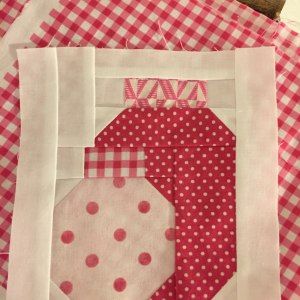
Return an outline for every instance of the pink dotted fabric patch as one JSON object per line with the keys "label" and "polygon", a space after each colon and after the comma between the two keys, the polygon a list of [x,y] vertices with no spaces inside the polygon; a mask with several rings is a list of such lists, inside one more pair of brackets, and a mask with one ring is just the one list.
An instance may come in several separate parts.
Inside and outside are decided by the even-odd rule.
{"label": "pink dotted fabric patch", "polygon": [[126,232],[123,228],[120,228],[116,229],[114,233],[114,237],[116,241],[121,241],[125,240],[126,236]]}
{"label": "pink dotted fabric patch", "polygon": [[59,285],[61,286],[59,286],[62,291],[67,295],[68,295],[72,292],[73,288],[73,286],[71,282],[69,281],[64,281]]}
{"label": "pink dotted fabric patch", "polygon": [[[235,135],[207,108],[196,109],[162,108],[137,108],[133,107],[125,110],[103,130],[95,138],[96,149],[138,149],[144,153],[144,180],[157,191],[162,198],[161,206],[167,204],[174,208],[174,214],[170,218],[176,221],[174,225],[163,229],[164,240],[175,244],[174,263],[174,274],[164,278],[156,287],[155,292],[142,298],[163,299],[212,299],[233,275],[236,270],[236,234],[235,211]],[[141,268],[137,276],[141,275],[145,267],[151,265],[156,258],[152,253],[145,249],[138,254],[134,260]],[[148,218],[152,212],[152,203],[148,198],[142,197],[136,204],[136,209],[142,218]],[[113,240],[120,245],[127,242],[130,234],[125,226],[118,226],[112,233]],[[120,196],[128,180],[134,178],[116,177],[111,179],[115,190],[119,190]],[[119,276],[113,284],[115,291],[126,290],[130,285],[126,277]],[[135,185],[133,195],[140,190],[140,185]],[[159,268],[165,268],[163,263]]]}
{"label": "pink dotted fabric patch", "polygon": [[154,293],[150,299],[151,300],[162,300],[160,299],[172,300],[176,299],[176,295],[175,276],[175,272],[171,277],[167,279],[161,287]]}
{"label": "pink dotted fabric patch", "polygon": [[95,147],[183,147],[206,146],[235,146],[235,137],[231,132],[214,114],[210,109],[188,109],[168,108],[164,109],[152,108],[130,108],[125,110],[112,122],[102,131],[95,137]]}
{"label": "pink dotted fabric patch", "polygon": [[93,215],[97,213],[99,209],[99,205],[96,202],[92,201],[88,203],[86,207],[87,212],[91,215]]}
{"label": "pink dotted fabric patch", "polygon": [[72,243],[74,239],[74,235],[72,231],[68,230],[67,230],[63,232],[61,236],[61,241],[66,244],[68,244]]}
{"label": "pink dotted fabric patch", "polygon": [[91,254],[87,256],[85,262],[87,267],[92,268],[97,266],[99,262],[99,259],[97,255],[95,254]]}
{"label": "pink dotted fabric patch", "polygon": [[235,191],[234,187],[235,181],[235,151],[233,147],[206,147],[202,148],[178,149],[176,156],[175,174],[177,174],[175,184],[175,206],[176,214],[175,218],[176,228],[176,278],[178,299],[200,299],[212,299],[216,292],[220,290],[231,277],[236,270],[235,205]]}
{"label": "pink dotted fabric patch", "polygon": [[123,292],[125,289],[127,284],[125,279],[123,278],[117,278],[114,282],[114,289],[118,292]]}
{"label": "pink dotted fabric patch", "polygon": [[54,213],[51,278],[70,299],[147,299],[175,272],[174,206],[168,201],[144,178],[104,178],[84,179],[63,199],[56,205]]}

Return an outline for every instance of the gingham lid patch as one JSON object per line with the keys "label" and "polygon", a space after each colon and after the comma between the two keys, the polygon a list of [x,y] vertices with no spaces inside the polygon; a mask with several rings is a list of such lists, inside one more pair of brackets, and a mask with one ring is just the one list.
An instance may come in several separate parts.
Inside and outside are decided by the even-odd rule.
{"label": "gingham lid patch", "polygon": [[85,148],[85,178],[92,178],[99,177],[97,178],[110,177],[145,177],[145,160],[144,149],[135,147],[129,148],[111,147],[107,148],[103,147],[96,148]]}

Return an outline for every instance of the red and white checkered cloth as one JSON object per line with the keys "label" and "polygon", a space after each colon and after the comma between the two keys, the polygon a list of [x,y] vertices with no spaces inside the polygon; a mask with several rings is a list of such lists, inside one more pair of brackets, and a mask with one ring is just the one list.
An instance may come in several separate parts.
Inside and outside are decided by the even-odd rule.
{"label": "red and white checkered cloth", "polygon": [[234,21],[238,23],[244,27],[249,29],[255,32],[259,35],[263,37],[267,40],[272,42],[285,53],[297,60],[300,53],[300,35],[296,32],[290,29],[287,25],[282,22],[277,22],[255,11],[246,5],[241,3],[234,0],[203,0],[201,1],[210,6],[214,9],[226,19]]}
{"label": "red and white checkered cloth", "polygon": [[94,148],[86,148],[85,153],[85,178],[122,177],[129,177],[133,178],[138,177],[145,177],[145,157],[144,150],[136,147],[125,148],[109,147],[98,147]]}
{"label": "red and white checkered cloth", "polygon": [[0,37],[3,37],[15,20],[20,14],[28,0],[3,0],[1,1],[0,2]]}
{"label": "red and white checkered cloth", "polygon": [[[53,9],[47,19],[41,25],[39,31],[32,34],[31,39],[37,46],[55,45],[67,45],[71,42],[82,45],[93,45],[97,47],[124,48],[142,48],[149,47],[157,49],[196,50],[196,51],[230,49],[238,47],[249,47],[276,44],[277,48],[277,76],[279,127],[279,185],[280,189],[279,210],[281,253],[281,267],[282,299],[291,299],[300,295],[300,254],[300,192],[299,188],[300,176],[298,163],[300,154],[299,137],[300,120],[299,116],[300,108],[299,102],[300,92],[300,63],[296,60],[300,50],[299,36],[282,24],[277,24],[234,0],[226,0],[220,5],[220,1],[203,0],[199,2],[187,1],[184,6],[176,1],[166,0],[155,3],[146,0],[129,2],[113,0],[105,5],[98,1],[60,0],[60,9]],[[1,197],[0,208],[0,242],[2,253],[8,250],[16,171],[20,120],[19,121],[18,86],[17,66],[13,66],[0,85],[0,153],[1,157],[0,174],[0,193]],[[4,287],[7,274],[6,253],[0,256],[0,280]],[[214,6],[212,8],[202,3]]]}

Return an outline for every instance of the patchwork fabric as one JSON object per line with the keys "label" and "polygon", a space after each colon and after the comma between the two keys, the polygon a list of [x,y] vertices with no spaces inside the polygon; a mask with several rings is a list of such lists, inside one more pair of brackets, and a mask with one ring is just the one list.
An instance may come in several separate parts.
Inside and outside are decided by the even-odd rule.
{"label": "patchwork fabric", "polygon": [[85,179],[55,207],[54,220],[52,255],[52,279],[70,299],[147,299],[174,271],[174,265],[175,253],[174,240],[170,234],[174,228],[174,207],[152,186],[143,178],[100,178],[96,179]]}
{"label": "patchwork fabric", "polygon": [[[168,288],[167,294],[174,299],[211,299],[229,289],[237,276],[247,292],[234,286],[231,293],[249,296],[248,288],[256,287],[255,295],[269,295],[279,298],[278,237],[276,211],[273,206],[276,202],[277,162],[274,64],[274,48],[244,49],[216,54],[191,54],[151,51],[115,51],[73,48],[48,48],[44,49],[27,49],[18,51],[21,84],[22,134],[17,190],[14,213],[7,296],[13,298],[48,298],[50,292],[53,297],[83,298],[124,299],[154,298],[164,294],[161,290]],[[234,81],[237,87],[228,97],[236,100],[236,108],[220,108],[96,107],[91,100],[83,110],[93,113],[87,119],[84,114],[78,123],[93,122],[86,136],[94,135],[94,130],[100,131],[93,141],[83,139],[86,148],[85,175],[95,178],[57,178],[57,150],[60,134],[59,127],[66,118],[60,119],[59,105],[72,105],[69,98],[59,92],[59,81],[66,79],[57,70],[61,64],[59,55],[63,52],[68,58],[77,57],[89,50],[88,60],[95,64],[95,77],[99,80],[112,77],[110,71],[115,72],[114,62],[126,59],[128,65],[137,68],[129,72],[123,67],[118,67],[117,76],[141,74],[151,66],[136,64],[135,57],[140,62],[145,55],[158,63],[162,54],[163,60],[155,68],[165,69],[175,57],[186,74],[178,73],[178,68],[169,68],[170,77],[189,78],[219,78]],[[258,184],[257,191],[249,197],[248,187],[255,185],[258,176],[246,173],[251,167],[253,157],[264,162],[265,169],[270,169],[268,182]],[[239,150],[237,157],[239,214],[236,220],[235,169],[235,151],[236,139],[232,131],[238,133]],[[257,68],[271,81],[268,89],[256,83]],[[257,247],[252,246],[266,223],[268,233]],[[91,84],[91,72],[81,72],[83,77],[79,90],[86,88],[85,79]],[[259,127],[270,133],[268,141],[264,141],[264,133],[251,134]],[[256,62],[269,53],[267,67]],[[258,282],[251,282],[259,269],[263,278]],[[255,215],[257,203],[262,203],[261,211],[266,213]],[[257,223],[250,231],[244,220]],[[34,260],[24,260],[34,248]],[[40,144],[34,145],[36,132],[40,135]],[[248,72],[244,73],[242,61],[249,65]],[[246,270],[248,280],[241,279],[241,272]],[[45,85],[35,85],[37,78],[49,79],[40,81]],[[268,106],[257,99],[257,95],[269,102]],[[196,66],[190,60],[195,57],[201,63]],[[36,196],[42,194],[45,186],[49,192],[43,197]],[[31,112],[37,117],[34,122],[29,121]],[[28,289],[29,279],[34,283],[34,289]],[[35,106],[39,98],[49,99]],[[236,235],[244,242],[236,245]],[[260,108],[253,115],[251,106]],[[266,283],[275,287],[265,291]],[[237,258],[242,269],[236,270]],[[246,122],[242,119],[253,119],[257,122]],[[63,74],[74,67],[68,65]],[[265,172],[260,165],[257,173]],[[262,123],[268,117],[271,122]],[[248,148],[251,139],[253,147]],[[247,270],[249,260],[252,266]],[[19,273],[20,266],[25,272]]]}
{"label": "patchwork fabric", "polygon": [[[289,31],[285,26],[283,30],[278,31],[279,35],[267,32],[269,22],[260,16],[242,6],[236,19],[242,26],[238,26],[236,21],[229,24],[208,8],[203,11],[201,4],[190,3],[184,7],[178,3],[164,2],[156,7],[150,3],[142,2],[129,4],[112,2],[107,6],[94,2],[74,1],[61,1],[61,6],[53,10],[48,18],[31,38],[37,44],[42,45],[55,44],[66,45],[70,42],[83,45],[89,43],[101,47],[125,47],[125,41],[131,47],[141,47],[150,46],[156,48],[166,48],[165,42],[160,35],[156,20],[163,19],[162,30],[167,39],[168,46],[180,50],[182,45],[189,50],[214,50],[227,49],[233,47],[260,45],[264,42],[258,35],[251,33],[245,26],[256,31],[267,39],[266,45],[275,42],[279,45],[285,45],[285,55],[278,50],[277,65],[277,72],[280,139],[280,171],[279,178],[280,190],[279,215],[281,227],[280,231],[282,250],[281,256],[282,271],[283,299],[290,299],[294,293],[300,294],[298,286],[299,276],[299,265],[297,261],[299,226],[297,226],[298,215],[297,188],[299,180],[299,173],[295,165],[299,153],[296,127],[298,123],[297,102],[299,91],[298,66],[289,60],[287,54],[293,56],[298,47],[292,47],[291,40],[296,38],[295,34],[289,33],[290,39],[277,38],[284,36],[282,32]],[[1,243],[3,252],[7,252],[8,248],[17,159],[19,130],[18,107],[18,81],[16,68],[12,67],[5,76],[1,84],[1,100],[4,104],[1,108],[2,119],[1,123],[3,142],[1,149],[1,154],[5,155],[8,161],[1,162],[1,227]],[[6,277],[7,254],[2,254],[0,258],[3,264],[1,282],[5,286]],[[219,27],[210,26],[205,39],[202,32],[200,36],[196,30],[206,28],[207,20],[213,20]],[[231,6],[221,6],[232,11],[238,6],[237,2],[229,1]],[[123,24],[126,29],[126,40],[119,26],[119,18],[123,20]],[[136,15],[133,22],[126,21],[132,12]],[[232,33],[230,40],[223,38],[227,31]],[[100,24],[97,20],[100,15],[105,21]],[[149,25],[141,27],[141,20]],[[83,27],[83,16],[88,17]],[[183,23],[181,19],[190,20]],[[174,19],[173,15],[180,16]],[[91,17],[94,13],[97,17]]]}
{"label": "patchwork fabric", "polygon": [[[176,242],[176,273],[174,283],[168,293],[182,299],[212,298],[232,276],[236,269],[235,224],[235,137],[230,131],[209,109],[145,108],[130,108],[123,112],[101,132],[95,137],[95,146],[100,147],[111,147],[115,145],[123,147],[144,147],[145,159],[146,177],[153,186],[159,191],[164,190],[168,200],[175,206],[175,225],[174,238]],[[114,178],[113,182],[122,180],[125,185],[126,179]],[[86,165],[90,164],[90,157],[86,156]],[[103,163],[103,157],[99,157],[99,164]],[[143,210],[148,211],[146,203]],[[113,177],[111,172],[107,177]],[[68,268],[59,266],[64,269]]]}
{"label": "patchwork fabric", "polygon": [[[93,300],[98,294],[109,298],[128,297],[135,299],[145,298],[145,293],[154,298],[160,296],[160,291],[155,292],[161,284],[168,285],[168,297],[182,299],[212,298],[226,283],[236,270],[235,226],[235,137],[225,125],[208,109],[148,108],[131,108],[125,110],[95,137],[95,148],[86,148],[86,177],[98,177],[91,180],[85,180],[56,206],[54,217],[53,256],[52,278],[65,294],[72,298],[89,297]],[[142,225],[139,220],[148,216],[152,225]],[[137,235],[143,235],[143,230],[137,226],[148,226],[147,235],[140,239]],[[114,279],[107,273],[106,268],[115,269]],[[82,264],[86,265],[86,273],[76,271]],[[165,271],[157,278],[157,270],[161,265]],[[170,216],[169,223],[163,226],[158,224],[168,221],[163,212]],[[89,268],[95,268],[92,281]],[[100,281],[104,284],[100,287],[91,283]],[[94,236],[92,245],[87,230]],[[112,214],[105,220],[106,209]],[[134,237],[129,230],[134,223]],[[163,251],[154,246],[158,244],[166,249]],[[145,172],[139,173],[138,162]],[[116,256],[122,262],[115,266]],[[125,247],[130,247],[129,253],[122,245],[126,240]],[[174,279],[169,278],[175,270],[176,275]],[[153,209],[157,211],[156,216],[152,214]],[[161,233],[155,233],[158,226]],[[173,254],[175,261],[169,259]],[[87,257],[82,257],[84,250]],[[143,288],[135,289],[135,285]],[[78,260],[78,266],[73,262]],[[139,179],[133,177],[145,177]]]}

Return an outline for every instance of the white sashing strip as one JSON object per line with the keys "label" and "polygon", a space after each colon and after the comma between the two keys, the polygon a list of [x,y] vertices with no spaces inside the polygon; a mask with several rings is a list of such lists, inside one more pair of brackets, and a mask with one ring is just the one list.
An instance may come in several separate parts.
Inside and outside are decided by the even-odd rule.
{"label": "white sashing strip", "polygon": [[157,78],[168,79],[172,78],[188,80],[190,79],[203,80],[234,79],[234,51],[202,52],[176,51],[162,51],[143,49],[145,50],[129,50],[107,49],[96,49],[96,78]]}
{"label": "white sashing strip", "polygon": [[84,152],[85,154],[84,148],[74,147],[59,147],[57,151],[57,175],[56,179],[62,179],[83,178],[84,176]]}
{"label": "white sashing strip", "polygon": [[210,80],[212,81],[207,81],[207,107],[214,108],[235,108],[235,80]]}
{"label": "white sashing strip", "polygon": [[59,84],[59,132],[58,143],[60,147],[82,147],[93,146],[95,134],[94,127],[95,129],[95,49],[93,48],[67,47],[69,48],[57,48]]}
{"label": "white sashing strip", "polygon": [[237,126],[236,130],[237,142],[236,196],[237,208],[237,291],[238,299],[245,300],[261,299],[272,300],[280,299],[279,260],[279,229],[277,208],[278,204],[278,146],[276,93],[275,74],[275,52],[273,47],[265,48],[243,49],[236,49],[235,67],[236,71],[236,106]]}
{"label": "white sashing strip", "polygon": [[57,62],[56,51],[53,47],[46,49],[27,49],[18,51],[20,81],[21,129],[20,147],[17,174],[17,181],[11,237],[7,299],[12,300],[20,299],[27,300],[48,300],[50,288],[51,241],[52,235],[52,223],[54,203],[57,153],[58,119],[58,107]]}
{"label": "white sashing strip", "polygon": [[124,79],[120,78],[96,78],[96,106],[99,107],[123,107],[124,105]]}

